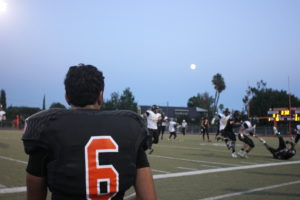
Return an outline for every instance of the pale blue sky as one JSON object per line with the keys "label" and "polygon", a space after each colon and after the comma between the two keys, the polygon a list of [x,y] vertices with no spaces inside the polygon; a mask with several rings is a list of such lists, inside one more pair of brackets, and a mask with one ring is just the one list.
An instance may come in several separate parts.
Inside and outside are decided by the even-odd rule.
{"label": "pale blue sky", "polygon": [[[288,90],[288,76],[290,80],[290,89],[292,94],[300,97],[299,77],[300,73],[300,0],[206,0],[65,0],[53,0],[49,1],[33,0],[0,0],[7,2],[7,11],[0,14],[0,89],[6,89],[8,105],[41,107],[44,93],[46,97],[48,107],[53,102],[65,103],[63,80],[69,66],[83,63],[95,65],[104,72],[106,78],[105,99],[109,98],[112,92],[121,92],[129,86],[138,103],[142,105],[156,104],[161,105],[186,106],[188,99],[198,93],[207,92],[214,97],[214,90],[211,81],[214,74],[221,73],[225,80],[227,88],[221,95],[219,102],[230,108],[241,109],[243,105],[242,100],[248,85],[254,86],[261,79],[267,82],[267,86],[276,89]],[[189,67],[194,62],[198,67],[193,72]]]}

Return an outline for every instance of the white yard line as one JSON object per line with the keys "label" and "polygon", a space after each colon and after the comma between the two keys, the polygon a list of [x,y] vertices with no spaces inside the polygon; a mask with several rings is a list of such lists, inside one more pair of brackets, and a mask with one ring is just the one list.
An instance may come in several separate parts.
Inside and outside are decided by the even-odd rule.
{"label": "white yard line", "polygon": [[176,177],[188,176],[204,174],[220,172],[233,171],[238,170],[251,169],[255,168],[268,167],[284,165],[299,164],[300,164],[300,161],[291,161],[287,162],[272,163],[262,164],[253,165],[241,166],[233,167],[221,168],[213,169],[201,170],[189,172],[183,172],[167,174],[159,175],[153,175],[154,179],[163,179],[167,178]]}
{"label": "white yard line", "polygon": [[268,190],[280,187],[282,187],[295,184],[300,184],[300,181],[293,181],[295,182],[290,182],[274,185],[258,188],[253,189],[249,190],[242,191],[240,192],[230,193],[213,197],[211,197],[200,199],[198,200],[216,200],[220,199],[227,198],[235,196],[243,195],[245,194],[257,192],[265,190]]}
{"label": "white yard line", "polygon": [[18,162],[23,164],[27,164],[28,162],[20,160],[7,157],[3,156],[0,156],[1,159],[5,159],[6,160]]}
{"label": "white yard line", "polygon": [[22,192],[26,192],[26,187],[24,186],[22,187],[18,187],[8,188],[4,188],[0,189],[0,194],[4,194],[15,193]]}
{"label": "white yard line", "polygon": [[201,166],[205,167],[214,168],[220,168],[217,166],[205,165],[202,164]]}
{"label": "white yard line", "polygon": [[175,168],[181,169],[193,171],[200,170],[198,169],[193,168],[181,167],[177,167]]}
{"label": "white yard line", "polygon": [[151,168],[151,170],[155,172],[166,173],[166,174],[170,173],[170,172],[159,170]]}
{"label": "white yard line", "polygon": [[167,156],[151,155],[147,155],[150,157],[163,158],[165,159],[178,160],[192,162],[198,163],[211,164],[221,165],[230,166],[240,166],[236,164],[221,163],[219,162],[201,161],[199,160],[194,160],[182,158],[174,157]]}
{"label": "white yard line", "polygon": [[[249,169],[264,167],[276,166],[285,165],[296,164],[300,164],[300,161],[292,161],[288,162],[271,163],[254,165],[242,166],[235,167],[221,168],[215,169],[201,170],[189,172],[174,173],[166,174],[155,175],[152,177],[156,180],[157,179],[162,179],[174,177],[178,177],[187,176],[204,174],[211,173],[222,172],[238,170]],[[4,188],[0,189],[0,194],[6,194],[11,193],[24,192],[26,191],[26,187],[15,187],[13,188]],[[8,159],[11,160],[16,161],[16,159]],[[3,156],[0,157],[3,158]],[[24,161],[21,162],[24,163]]]}

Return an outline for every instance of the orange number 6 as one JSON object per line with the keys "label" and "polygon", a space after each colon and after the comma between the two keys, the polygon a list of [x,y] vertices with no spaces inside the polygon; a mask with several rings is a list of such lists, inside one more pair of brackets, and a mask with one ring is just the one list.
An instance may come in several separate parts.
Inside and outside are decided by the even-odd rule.
{"label": "orange number 6", "polygon": [[111,165],[99,165],[98,153],[114,152],[118,152],[118,146],[111,136],[92,136],[88,142],[85,147],[85,156],[86,178],[86,189],[87,199],[92,200],[109,200],[118,192],[119,188],[119,175],[115,168]]}

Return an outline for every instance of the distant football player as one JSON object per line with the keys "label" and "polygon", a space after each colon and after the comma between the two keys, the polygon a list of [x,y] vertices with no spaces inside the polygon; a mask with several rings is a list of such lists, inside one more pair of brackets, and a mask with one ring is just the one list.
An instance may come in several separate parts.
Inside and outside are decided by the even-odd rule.
{"label": "distant football player", "polygon": [[217,118],[219,119],[219,126],[220,132],[222,137],[218,136],[218,138],[222,139],[225,143],[228,149],[231,150],[233,159],[234,158],[237,158],[237,154],[235,150],[236,138],[235,134],[233,130],[233,125],[234,127],[235,120],[230,113],[229,109],[227,107],[223,112],[223,113],[218,114]]}
{"label": "distant football player", "polygon": [[156,199],[156,195],[152,175],[144,148],[145,141],[147,134],[147,130],[140,116],[130,111],[99,111],[103,100],[104,78],[101,71],[91,65],[80,65],[70,67],[65,79],[66,100],[72,109],[54,109],[46,110],[31,116],[26,121],[26,127],[22,139],[24,143],[25,151],[29,156],[27,168],[27,200],[45,200],[47,195],[47,188],[51,191],[53,200],[78,200],[87,199],[91,200],[106,199],[116,200],[123,199],[126,190],[134,186],[137,195],[131,199],[145,199],[149,200]]}
{"label": "distant football player", "polygon": [[[295,144],[291,141],[284,141],[283,137],[281,136],[276,127],[273,127],[273,133],[277,136],[279,141],[279,145],[278,148],[274,148],[268,145],[264,139],[263,138],[259,138],[259,141],[263,143],[266,148],[270,151],[273,156],[273,158],[278,159],[285,160],[289,159],[295,155],[296,153]],[[290,146],[288,149],[287,144],[291,145]]]}
{"label": "distant football player", "polygon": [[152,146],[153,146],[153,143],[156,144],[158,143],[159,139],[158,125],[157,124],[158,122],[161,118],[161,114],[158,112],[159,108],[157,105],[153,105],[150,110],[147,110],[145,114],[147,119],[147,126],[149,134],[148,137],[147,142],[149,150],[149,154],[151,154],[154,150]]}
{"label": "distant football player", "polygon": [[161,123],[161,126],[159,130],[159,135],[161,140],[163,140],[163,136],[166,129],[166,126],[168,121],[168,117],[164,115],[166,114],[162,113],[161,116],[161,121],[160,119]]}
{"label": "distant football player", "polygon": [[239,156],[245,158],[247,158],[249,153],[255,146],[253,140],[249,137],[251,136],[255,136],[255,131],[256,125],[251,125],[253,124],[249,121],[244,121],[241,126],[239,130],[239,134],[238,135],[239,140],[244,143],[241,149],[238,153]]}
{"label": "distant football player", "polygon": [[172,135],[174,140],[175,140],[177,136],[177,133],[176,132],[178,124],[175,119],[171,118],[169,124],[169,132],[170,134],[168,139],[170,140],[172,137]]}
{"label": "distant football player", "polygon": [[181,124],[181,131],[183,135],[184,137],[186,133],[186,127],[187,129],[188,123],[186,122],[187,121],[183,119],[182,123]]}
{"label": "distant football player", "polygon": [[296,133],[295,140],[295,144],[297,144],[300,138],[300,127],[299,123],[296,127]]}
{"label": "distant football player", "polygon": [[209,125],[210,127],[209,121],[205,116],[203,119],[202,117],[201,124],[201,128],[203,136],[203,141],[205,141],[205,134],[209,143],[210,142],[209,135],[209,131],[208,133],[209,129]]}
{"label": "distant football player", "polygon": [[0,127],[3,127],[3,121],[7,120],[6,119],[6,113],[3,109],[1,103],[0,106]]}

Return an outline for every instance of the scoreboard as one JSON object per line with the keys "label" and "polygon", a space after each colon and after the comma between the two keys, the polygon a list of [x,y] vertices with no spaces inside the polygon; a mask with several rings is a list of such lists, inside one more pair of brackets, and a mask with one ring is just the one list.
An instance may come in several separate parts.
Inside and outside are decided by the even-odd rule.
{"label": "scoreboard", "polygon": [[290,108],[292,109],[284,108],[272,108],[274,109],[269,109],[268,114],[269,115],[268,120],[271,121],[277,121],[275,122],[284,121],[300,121],[300,108]]}

